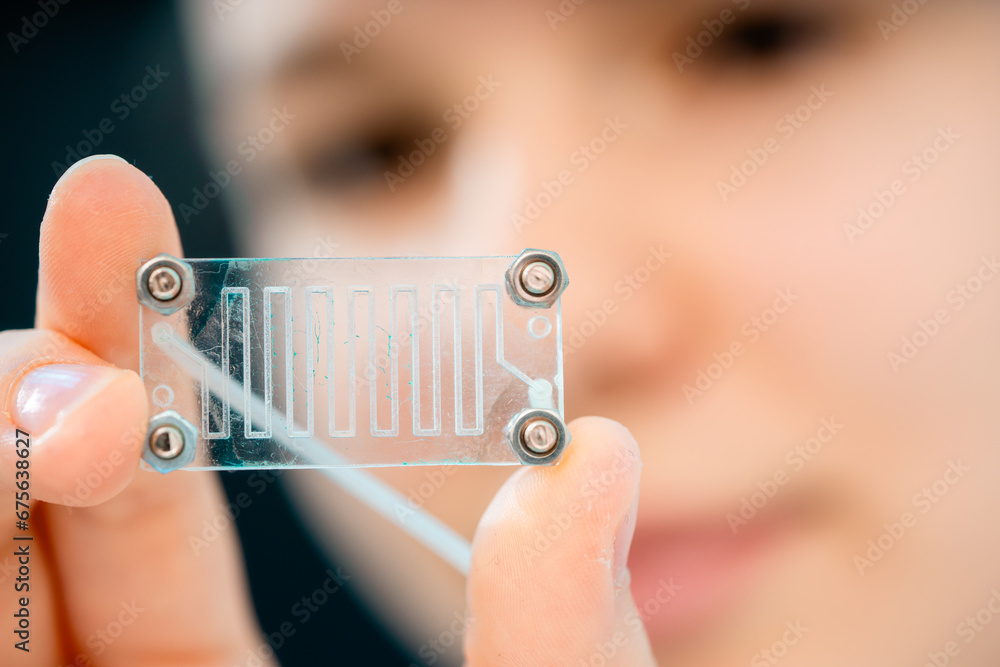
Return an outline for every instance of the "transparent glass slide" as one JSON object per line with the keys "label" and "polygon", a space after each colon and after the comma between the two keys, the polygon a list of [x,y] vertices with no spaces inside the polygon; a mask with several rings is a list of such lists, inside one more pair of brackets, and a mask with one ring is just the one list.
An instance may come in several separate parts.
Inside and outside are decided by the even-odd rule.
{"label": "transparent glass slide", "polygon": [[140,307],[141,371],[155,418],[170,411],[196,430],[196,448],[186,469],[372,466],[436,464],[518,464],[522,462],[509,437],[510,424],[528,408],[548,409],[562,417],[563,393],[560,308],[558,298],[548,305],[523,305],[511,292],[507,274],[517,257],[347,259],[182,259],[190,269],[184,306],[168,314],[151,307]]}

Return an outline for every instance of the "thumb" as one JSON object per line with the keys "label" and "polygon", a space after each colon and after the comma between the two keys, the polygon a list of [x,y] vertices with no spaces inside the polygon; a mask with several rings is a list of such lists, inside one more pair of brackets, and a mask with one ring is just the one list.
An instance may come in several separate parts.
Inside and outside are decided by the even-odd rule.
{"label": "thumb", "polygon": [[471,620],[465,646],[468,667],[487,665],[592,665],[639,667],[655,666],[646,633],[631,596],[626,562],[636,519],[641,463],[638,447],[628,431],[614,421],[593,417],[576,420],[570,426],[572,443],[560,464],[552,468],[527,468],[513,475],[496,496],[481,521],[474,539],[468,594]]}

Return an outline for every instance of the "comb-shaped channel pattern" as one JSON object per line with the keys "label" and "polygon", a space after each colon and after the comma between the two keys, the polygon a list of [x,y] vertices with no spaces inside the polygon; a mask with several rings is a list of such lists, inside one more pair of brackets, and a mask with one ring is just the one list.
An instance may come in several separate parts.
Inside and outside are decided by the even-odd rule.
{"label": "comb-shaped channel pattern", "polygon": [[[195,297],[183,310],[166,316],[141,308],[141,370],[154,411],[174,409],[199,429],[198,455],[191,468],[354,466],[459,463],[518,464],[503,430],[514,416],[530,406],[562,410],[561,327],[559,304],[541,310],[514,304],[504,286],[504,274],[514,257],[448,258],[231,260],[188,260],[195,277]],[[301,447],[324,450],[310,454]]]}

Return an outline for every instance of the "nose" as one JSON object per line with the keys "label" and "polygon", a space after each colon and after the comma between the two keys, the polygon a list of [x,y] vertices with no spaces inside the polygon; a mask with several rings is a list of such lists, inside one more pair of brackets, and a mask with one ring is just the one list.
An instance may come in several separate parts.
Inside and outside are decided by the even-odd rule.
{"label": "nose", "polygon": [[546,59],[531,61],[546,64],[506,63],[519,71],[497,71],[507,89],[490,100],[492,106],[464,128],[463,145],[495,145],[500,137],[517,158],[518,186],[505,193],[500,235],[477,227],[476,237],[502,238],[507,250],[515,254],[530,246],[560,253],[571,281],[562,298],[564,365],[568,396],[583,386],[619,391],[624,385],[636,390],[675,381],[679,396],[681,361],[694,355],[684,347],[699,339],[699,331],[711,321],[710,281],[705,281],[692,247],[697,247],[698,231],[682,224],[679,210],[684,192],[671,192],[672,173],[681,167],[671,160],[669,120],[651,116],[641,96],[611,94],[572,64]]}

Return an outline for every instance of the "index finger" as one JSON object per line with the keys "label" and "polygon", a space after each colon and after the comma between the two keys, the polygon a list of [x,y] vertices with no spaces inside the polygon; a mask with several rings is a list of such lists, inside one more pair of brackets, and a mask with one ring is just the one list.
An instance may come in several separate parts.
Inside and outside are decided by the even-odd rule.
{"label": "index finger", "polygon": [[[73,509],[50,505],[44,508],[47,532],[53,543],[53,562],[60,578],[61,609],[74,642],[83,646],[94,619],[113,618],[125,600],[145,610],[132,631],[101,656],[104,665],[232,664],[251,643],[256,630],[249,604],[235,532],[227,532],[202,551],[193,551],[189,539],[215,518],[225,499],[216,475],[190,472],[165,475],[141,470],[119,494],[98,505]],[[154,183],[142,172],[114,156],[100,156],[83,161],[64,174],[52,192],[41,229],[37,325],[67,335],[78,347],[119,368],[138,368],[139,307],[135,291],[135,274],[141,260],[164,252],[181,257],[181,246],[170,206]],[[139,424],[144,439],[148,404],[145,390],[133,372],[128,380],[116,380],[107,387],[129,390],[130,402],[110,400],[106,389],[74,403],[60,418],[39,421],[48,427],[33,434],[39,453],[34,479],[85,480],[101,451],[120,446],[123,457],[120,469],[133,473],[139,462],[140,448],[122,442],[123,433],[106,433],[109,423],[120,430],[130,422]],[[13,390],[20,396],[26,385],[34,392],[31,377],[46,367],[37,366]],[[64,451],[58,460],[43,460],[41,449],[58,446]],[[15,425],[22,418],[20,406],[12,414]],[[46,406],[44,393],[34,402]]]}
{"label": "index finger", "polygon": [[182,253],[180,240],[169,204],[151,180],[142,172],[116,156],[91,156],[75,164],[60,179],[52,191],[40,230],[39,257],[39,282],[37,298],[36,326],[65,334],[100,357],[122,368],[138,369],[138,305],[136,300],[134,277],[140,259],[152,257],[162,252],[180,257]]}

